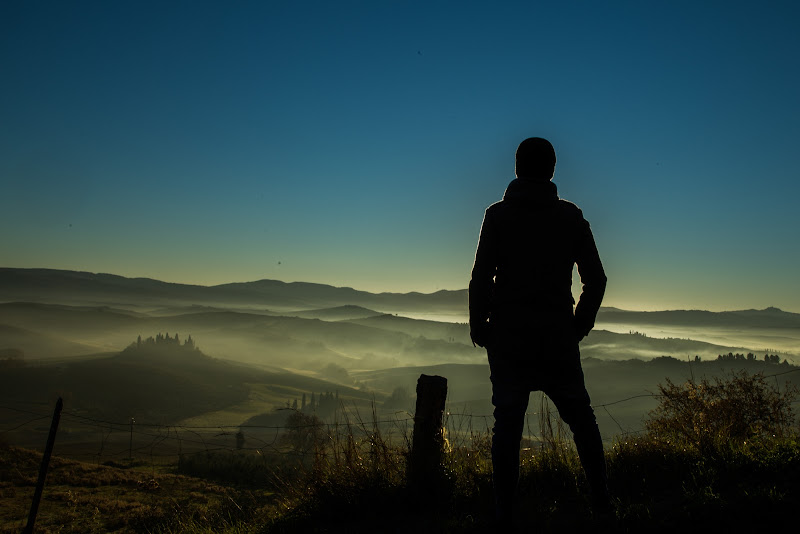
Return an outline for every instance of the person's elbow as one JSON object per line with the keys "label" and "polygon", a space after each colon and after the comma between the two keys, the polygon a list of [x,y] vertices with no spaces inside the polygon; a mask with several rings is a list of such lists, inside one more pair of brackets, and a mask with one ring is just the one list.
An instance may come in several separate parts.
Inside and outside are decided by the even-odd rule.
{"label": "person's elbow", "polygon": [[608,283],[607,277],[603,271],[599,271],[592,276],[587,280],[584,281],[584,292],[589,292],[589,293],[602,296],[605,292]]}
{"label": "person's elbow", "polygon": [[607,286],[608,279],[604,271],[600,271],[597,281],[597,284],[599,292],[604,293]]}

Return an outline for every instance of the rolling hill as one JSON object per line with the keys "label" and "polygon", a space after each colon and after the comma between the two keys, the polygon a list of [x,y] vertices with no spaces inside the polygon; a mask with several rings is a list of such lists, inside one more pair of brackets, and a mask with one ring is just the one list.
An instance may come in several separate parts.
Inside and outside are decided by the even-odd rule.
{"label": "rolling hill", "polygon": [[283,370],[271,371],[210,357],[190,345],[173,341],[167,344],[135,343],[120,353],[105,357],[55,364],[4,368],[0,376],[0,404],[20,408],[41,409],[58,396],[63,397],[71,413],[99,420],[123,422],[134,416],[141,424],[149,423],[162,425],[175,424],[186,419],[234,407],[248,401],[253,391],[257,391],[266,411],[304,393],[338,391],[343,398],[368,402],[374,397],[374,393]]}

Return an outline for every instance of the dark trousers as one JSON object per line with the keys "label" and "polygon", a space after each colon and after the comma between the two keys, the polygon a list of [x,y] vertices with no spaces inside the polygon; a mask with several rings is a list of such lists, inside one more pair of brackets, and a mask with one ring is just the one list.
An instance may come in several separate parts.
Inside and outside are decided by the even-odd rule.
{"label": "dark trousers", "polygon": [[520,359],[520,353],[513,346],[496,344],[488,349],[491,374],[495,423],[493,430],[492,448],[493,478],[497,516],[500,521],[509,522],[512,516],[514,499],[519,476],[519,450],[530,393],[534,391],[542,391],[550,398],[564,421],[569,426],[596,505],[603,506],[608,500],[606,468],[602,441],[585,384],[576,341],[572,347],[558,346],[560,354],[549,353],[538,359],[535,351],[526,359]]}

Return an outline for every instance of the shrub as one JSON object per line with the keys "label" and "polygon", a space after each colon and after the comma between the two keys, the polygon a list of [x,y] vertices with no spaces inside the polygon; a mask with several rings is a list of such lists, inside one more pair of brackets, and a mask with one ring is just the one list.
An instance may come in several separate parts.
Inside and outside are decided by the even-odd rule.
{"label": "shrub", "polygon": [[322,446],[326,439],[325,425],[317,415],[313,414],[308,414],[294,410],[287,418],[285,423],[286,431],[281,437],[280,443],[288,448],[303,461],[312,455]]}
{"label": "shrub", "polygon": [[698,382],[691,380],[678,386],[666,378],[666,384],[659,386],[661,397],[659,406],[650,413],[645,425],[651,437],[656,439],[671,440],[692,446],[705,453],[722,444],[739,443],[776,436],[783,437],[791,433],[794,417],[791,405],[797,394],[797,388],[788,384],[783,391],[768,383],[763,374],[749,374],[745,371],[733,372],[728,378],[715,377],[713,383],[704,377]]}

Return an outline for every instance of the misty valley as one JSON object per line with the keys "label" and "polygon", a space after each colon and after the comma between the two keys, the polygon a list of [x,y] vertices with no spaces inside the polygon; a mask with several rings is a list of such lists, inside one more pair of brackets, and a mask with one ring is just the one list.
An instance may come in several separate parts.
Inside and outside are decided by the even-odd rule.
{"label": "misty valley", "polygon": [[[104,422],[101,427],[65,419],[58,446],[97,451],[108,433],[122,432],[133,420],[139,425],[160,425],[153,428],[210,427],[218,442],[221,427],[232,444],[238,427],[258,420],[279,428],[292,409],[317,413],[310,400],[335,394],[337,406],[347,411],[384,411],[388,418],[413,413],[416,382],[422,372],[448,378],[447,410],[455,427],[482,431],[491,426],[491,388],[484,350],[471,345],[467,322],[446,322],[409,318],[428,315],[466,317],[466,293],[410,294],[373,294],[321,285],[265,281],[208,288],[70,271],[3,269],[0,274],[0,335],[0,387],[6,440],[34,446],[44,425],[26,425],[10,431],[28,413],[45,413],[59,395],[72,415]],[[642,417],[656,405],[653,395],[666,377],[678,383],[692,376],[719,375],[741,367],[770,374],[794,363],[798,355],[789,348],[800,346],[800,315],[774,310],[713,313],[700,311],[630,312],[603,307],[594,331],[580,344],[587,383],[605,440],[640,430]],[[697,331],[718,343],[688,337]],[[537,428],[535,402],[531,403],[532,428]],[[326,410],[323,419],[329,419],[335,410]],[[793,380],[791,372],[779,380]],[[672,337],[656,337],[664,331]]]}
{"label": "misty valley", "polygon": [[[319,432],[381,432],[389,444],[407,442],[413,425],[417,381],[422,373],[447,378],[445,436],[452,448],[487,433],[493,424],[489,375],[485,351],[472,345],[466,320],[467,291],[444,291],[433,294],[375,294],[321,285],[267,281],[207,287],[68,271],[0,268],[0,440],[10,445],[40,450],[46,438],[54,403],[59,397],[65,402],[55,450],[59,456],[114,467],[139,460],[150,466],[179,465],[188,472],[224,479],[227,475],[193,463],[201,452],[204,458],[235,453],[280,463],[286,450],[310,459]],[[658,405],[659,384],[728,376],[741,370],[766,375],[780,390],[798,382],[800,315],[774,309],[716,313],[701,311],[635,312],[602,308],[595,329],[581,344],[584,372],[603,439],[609,445],[642,434],[644,418]],[[544,446],[543,426],[548,411],[547,400],[532,394],[523,447]],[[266,475],[248,463],[246,480]]]}

